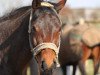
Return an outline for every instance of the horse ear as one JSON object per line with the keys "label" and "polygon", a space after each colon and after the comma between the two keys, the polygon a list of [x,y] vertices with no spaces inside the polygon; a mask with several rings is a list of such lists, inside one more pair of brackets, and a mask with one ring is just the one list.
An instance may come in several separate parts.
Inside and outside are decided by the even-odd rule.
{"label": "horse ear", "polygon": [[38,7],[42,4],[40,3],[44,0],[33,0],[32,3],[32,7],[33,9]]}
{"label": "horse ear", "polygon": [[57,3],[55,3],[49,2],[54,5],[55,8],[58,12],[64,7],[67,0],[61,0]]}

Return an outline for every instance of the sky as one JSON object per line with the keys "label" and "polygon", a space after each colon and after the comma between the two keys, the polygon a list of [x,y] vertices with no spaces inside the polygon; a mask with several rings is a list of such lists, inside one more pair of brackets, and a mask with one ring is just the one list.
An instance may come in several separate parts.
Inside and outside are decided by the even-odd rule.
{"label": "sky", "polygon": [[[0,0],[0,17],[1,17],[6,14],[10,12],[14,9],[19,8],[25,6],[31,5],[32,1],[33,0]],[[99,7],[100,9],[100,0],[67,0],[66,6],[67,5],[68,5],[73,8],[98,8]],[[55,2],[59,0],[44,0],[46,1],[50,1]]]}
{"label": "sky", "polygon": [[25,6],[31,5],[32,1],[33,0],[0,0],[0,17],[4,16],[5,14],[9,13],[13,10],[17,8],[19,8]]}
{"label": "sky", "polygon": [[67,0],[67,5],[68,5],[73,8],[100,8],[100,0]]}

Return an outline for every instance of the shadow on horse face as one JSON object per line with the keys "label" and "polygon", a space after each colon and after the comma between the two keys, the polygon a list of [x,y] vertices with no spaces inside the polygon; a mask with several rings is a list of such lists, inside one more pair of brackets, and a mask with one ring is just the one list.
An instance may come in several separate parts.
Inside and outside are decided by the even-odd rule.
{"label": "shadow on horse face", "polygon": [[57,17],[57,13],[56,10],[52,7],[51,6],[52,5],[50,2],[50,6],[45,6],[46,5],[42,6],[40,4],[40,6],[31,11],[29,25],[29,36],[30,46],[34,56],[35,56],[36,59],[38,64],[40,73],[42,74],[51,75],[50,73],[51,73],[54,68],[55,68],[57,64],[57,60],[59,49],[60,41],[60,37],[61,23],[58,16]]}

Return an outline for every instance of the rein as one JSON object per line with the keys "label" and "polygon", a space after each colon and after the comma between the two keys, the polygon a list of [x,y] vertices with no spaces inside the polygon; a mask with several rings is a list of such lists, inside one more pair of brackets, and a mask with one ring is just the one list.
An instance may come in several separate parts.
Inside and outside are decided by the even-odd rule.
{"label": "rein", "polygon": [[[56,56],[57,60],[56,58],[57,67],[61,66],[60,65],[58,61],[58,57],[60,45],[60,35],[59,38],[59,46],[58,47],[53,43],[42,43],[38,45],[35,47],[33,47],[31,40],[31,26],[32,14],[32,10],[31,10],[29,22],[29,31],[28,29],[29,37],[29,42],[31,50],[31,51],[33,54],[35,56],[44,49],[48,48],[53,50],[55,52]],[[42,6],[52,7],[54,6],[51,6],[51,4],[46,2],[41,3]],[[55,13],[57,14],[56,10],[52,8]],[[45,3],[50,5],[50,6],[45,5]],[[57,16],[59,19],[58,15]],[[61,21],[60,22],[61,24]]]}

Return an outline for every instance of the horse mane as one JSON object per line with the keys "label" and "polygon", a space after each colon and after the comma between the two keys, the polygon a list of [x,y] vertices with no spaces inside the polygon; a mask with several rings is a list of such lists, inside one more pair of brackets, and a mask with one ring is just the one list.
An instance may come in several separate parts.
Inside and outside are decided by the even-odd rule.
{"label": "horse mane", "polygon": [[[24,36],[25,33],[25,37],[27,38],[23,39],[27,41],[26,43],[24,41],[25,45],[27,42],[28,44],[28,35],[27,36],[28,30],[28,24],[30,12],[30,6],[28,7],[23,7],[19,9],[17,9],[9,14],[10,15],[0,18],[0,32],[1,30],[0,41],[0,74],[3,73],[5,73],[2,75],[11,75],[9,72],[11,71],[9,70],[13,71],[10,69],[7,63],[9,61],[5,58],[7,57],[8,59],[9,55],[9,52],[11,56],[12,55],[13,50],[11,47],[10,50],[6,50],[5,48],[9,46],[9,43],[10,45],[13,40],[13,42],[17,41],[13,39],[14,37],[20,35],[20,36]],[[27,47],[29,50],[29,46],[27,45],[26,49]],[[3,34],[4,36],[6,32],[6,37],[3,36]],[[23,34],[21,33],[24,32]],[[16,47],[15,50],[17,49]],[[3,64],[3,67],[1,67],[2,66]],[[22,39],[21,41],[23,41]]]}
{"label": "horse mane", "polygon": [[[16,9],[10,13],[5,15],[2,17],[0,17],[0,22],[4,22],[3,21],[11,19],[17,16],[19,16],[26,12],[26,11],[30,10],[31,6],[25,6],[27,7],[23,7]],[[21,14],[20,15],[20,13],[21,13]],[[16,16],[16,14],[17,14],[17,15]]]}
{"label": "horse mane", "polygon": [[[12,12],[7,16],[0,18],[0,31],[1,29],[5,30],[5,31],[2,31],[6,33],[8,32],[7,30],[10,28],[13,28],[8,31],[10,32],[9,33],[13,30],[13,31],[17,31],[15,30],[17,29],[21,26],[23,25],[21,24],[23,20],[28,19],[30,14],[30,5],[29,7],[25,7],[18,9],[17,9],[13,12]],[[2,48],[3,44],[1,42],[0,44],[0,50],[2,50]],[[17,25],[13,23],[13,21],[18,23],[17,24]],[[11,33],[11,34],[6,34],[10,36],[13,34]],[[6,28],[6,30],[4,28],[5,26]],[[26,17],[26,18],[25,19],[25,17]],[[3,29],[2,27],[3,26]],[[0,36],[1,36],[1,35],[0,34]],[[6,38],[7,38],[7,37],[6,36]]]}

